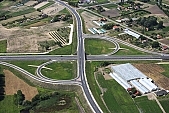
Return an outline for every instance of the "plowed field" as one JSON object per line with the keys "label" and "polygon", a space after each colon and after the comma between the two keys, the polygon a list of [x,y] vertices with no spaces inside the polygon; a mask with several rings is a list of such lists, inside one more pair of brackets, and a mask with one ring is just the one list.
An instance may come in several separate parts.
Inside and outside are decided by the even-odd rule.
{"label": "plowed field", "polygon": [[18,91],[16,90],[21,90],[24,95],[25,95],[25,99],[27,100],[31,100],[37,93],[38,95],[38,91],[37,88],[30,86],[26,83],[11,72],[8,70],[3,70],[3,71],[5,75],[5,94],[8,95],[12,95]]}
{"label": "plowed field", "polygon": [[155,84],[158,85],[158,86],[163,88],[169,90],[169,78],[168,78],[161,74],[161,73],[165,71],[163,68],[156,64],[133,64],[135,67],[143,73],[150,78],[154,80]]}

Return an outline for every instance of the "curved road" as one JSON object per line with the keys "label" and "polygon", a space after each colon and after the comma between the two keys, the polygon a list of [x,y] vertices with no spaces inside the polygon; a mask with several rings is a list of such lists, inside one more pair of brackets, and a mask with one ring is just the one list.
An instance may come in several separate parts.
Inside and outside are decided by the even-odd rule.
{"label": "curved road", "polygon": [[72,12],[76,19],[77,30],[78,44],[77,51],[77,55],[78,71],[78,77],[81,81],[85,97],[86,97],[87,101],[89,104],[93,112],[100,113],[102,113],[102,111],[95,100],[92,94],[88,85],[85,71],[85,56],[84,41],[83,37],[82,37],[83,35],[82,22],[80,17],[78,13],[71,7],[63,2],[59,0],[55,0],[58,2],[69,9]]}

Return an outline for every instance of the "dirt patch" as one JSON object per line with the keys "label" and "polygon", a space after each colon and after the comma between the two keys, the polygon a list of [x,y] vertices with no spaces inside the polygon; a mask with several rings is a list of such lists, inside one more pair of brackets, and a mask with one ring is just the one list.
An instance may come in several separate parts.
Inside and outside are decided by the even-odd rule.
{"label": "dirt patch", "polygon": [[100,18],[88,12],[85,11],[81,13],[81,14],[83,18],[85,23],[86,29],[90,28],[94,28],[99,27],[97,25],[93,23],[94,20],[98,20]]}
{"label": "dirt patch", "polygon": [[107,17],[110,16],[111,18],[114,17],[120,16],[120,14],[118,10],[116,9],[110,9],[112,10],[108,10],[101,13],[103,15]]}
{"label": "dirt patch", "polygon": [[143,73],[150,78],[154,80],[155,84],[157,84],[157,86],[161,87],[167,90],[169,90],[169,78],[168,78],[161,74],[161,73],[165,71],[163,68],[156,64],[133,64],[135,67]]}
{"label": "dirt patch", "polygon": [[38,2],[39,1],[28,1],[28,2],[23,5],[27,5],[25,6],[31,6]]}
{"label": "dirt patch", "polygon": [[168,45],[169,45],[169,40],[167,39],[158,40],[160,41],[160,42],[165,44]]}
{"label": "dirt patch", "polygon": [[3,70],[3,71],[5,75],[5,94],[8,95],[12,95],[18,91],[19,90],[21,90],[24,95],[25,95],[25,99],[27,100],[31,100],[37,93],[38,95],[38,91],[37,88],[30,86],[26,83],[11,72],[8,70]]}
{"label": "dirt patch", "polygon": [[164,16],[168,16],[156,5],[152,5],[154,6],[149,6],[151,7],[144,9],[147,11],[151,12],[151,14],[159,14]]}
{"label": "dirt patch", "polygon": [[54,31],[59,27],[63,27],[64,26],[64,22],[54,22],[56,23],[52,23],[42,26],[36,28],[28,29],[17,28],[7,29],[2,26],[0,26],[0,40],[7,39],[7,52],[39,52],[39,47],[40,47],[38,42],[43,41],[49,40],[53,40],[48,34],[49,32]]}

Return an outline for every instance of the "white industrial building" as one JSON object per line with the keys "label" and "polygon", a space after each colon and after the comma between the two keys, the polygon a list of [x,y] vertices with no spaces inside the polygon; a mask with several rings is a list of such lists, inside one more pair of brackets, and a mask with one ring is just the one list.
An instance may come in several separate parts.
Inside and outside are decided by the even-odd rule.
{"label": "white industrial building", "polygon": [[136,80],[133,80],[129,82],[138,90],[143,94],[149,93],[149,90],[145,88],[142,84],[139,84],[141,83]]}
{"label": "white industrial building", "polygon": [[134,32],[129,30],[130,29],[124,29],[124,33],[125,33],[134,37],[138,39],[140,36],[140,35]]}
{"label": "white industrial building", "polygon": [[120,76],[122,76],[120,77],[127,81],[134,80],[135,79],[146,78],[146,76],[136,68],[132,65],[129,63],[125,64],[122,64],[114,66],[111,67],[112,71]]}
{"label": "white industrial building", "polygon": [[152,79],[150,79],[136,68],[132,65],[129,63],[125,64],[122,64],[114,66],[111,67],[111,68],[113,72],[109,74],[111,75],[110,76],[116,80],[123,88],[127,90],[128,88],[135,87],[139,92],[140,90],[140,93],[144,94],[154,91],[155,91],[159,88],[153,83],[152,84]]}

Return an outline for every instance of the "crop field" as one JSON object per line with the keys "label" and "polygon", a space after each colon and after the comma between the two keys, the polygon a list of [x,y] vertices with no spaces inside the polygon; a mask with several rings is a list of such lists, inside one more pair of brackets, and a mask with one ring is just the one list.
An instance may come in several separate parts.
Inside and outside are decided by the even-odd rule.
{"label": "crop field", "polygon": [[97,55],[100,54],[105,54],[113,52],[113,51],[115,47],[116,46],[112,43],[104,40],[96,39],[86,39],[85,42],[85,49],[87,54]]}
{"label": "crop field", "polygon": [[72,79],[76,77],[76,62],[55,62],[46,66],[47,67],[51,69],[53,70],[51,70],[44,68],[42,70],[42,74],[47,77],[50,78],[60,80],[67,80]]}
{"label": "crop field", "polygon": [[160,108],[156,102],[155,100],[147,100],[149,99],[145,96],[143,97],[139,97],[134,99],[136,104],[137,104],[137,105],[141,112],[148,113],[162,113],[161,109]]}
{"label": "crop field", "polygon": [[122,44],[120,44],[120,48],[122,48],[114,55],[148,55],[148,53],[145,53],[143,52],[130,47]]}
{"label": "crop field", "polygon": [[168,95],[164,97],[159,97],[158,99],[160,103],[166,112],[167,113],[169,112],[169,106],[168,108],[169,102],[169,95]]}
{"label": "crop field", "polygon": [[0,113],[19,113],[21,109],[22,108],[18,108],[18,106],[14,105],[14,96],[12,95],[6,95],[4,99],[1,101],[0,102],[1,110],[0,108]]}
{"label": "crop field", "polygon": [[[34,76],[37,68],[36,66],[38,66],[45,62],[46,61],[10,61],[9,63],[13,64],[22,68],[26,70],[32,74],[34,74]],[[29,65],[33,65],[33,66],[29,66]],[[34,65],[36,67],[33,67]]]}
{"label": "crop field", "polygon": [[111,112],[120,113],[139,113],[138,109],[137,108],[134,103],[134,102],[130,96],[125,90],[124,88],[119,85],[116,81],[112,79],[113,80],[105,80],[102,74],[97,74],[97,79],[102,88],[105,89],[105,92],[103,97],[106,104]]}
{"label": "crop field", "polygon": [[0,41],[0,53],[5,53],[7,48],[7,40],[4,40]]}
{"label": "crop field", "polygon": [[161,64],[163,65],[159,65],[166,71],[162,72],[163,75],[169,78],[169,64]]}

